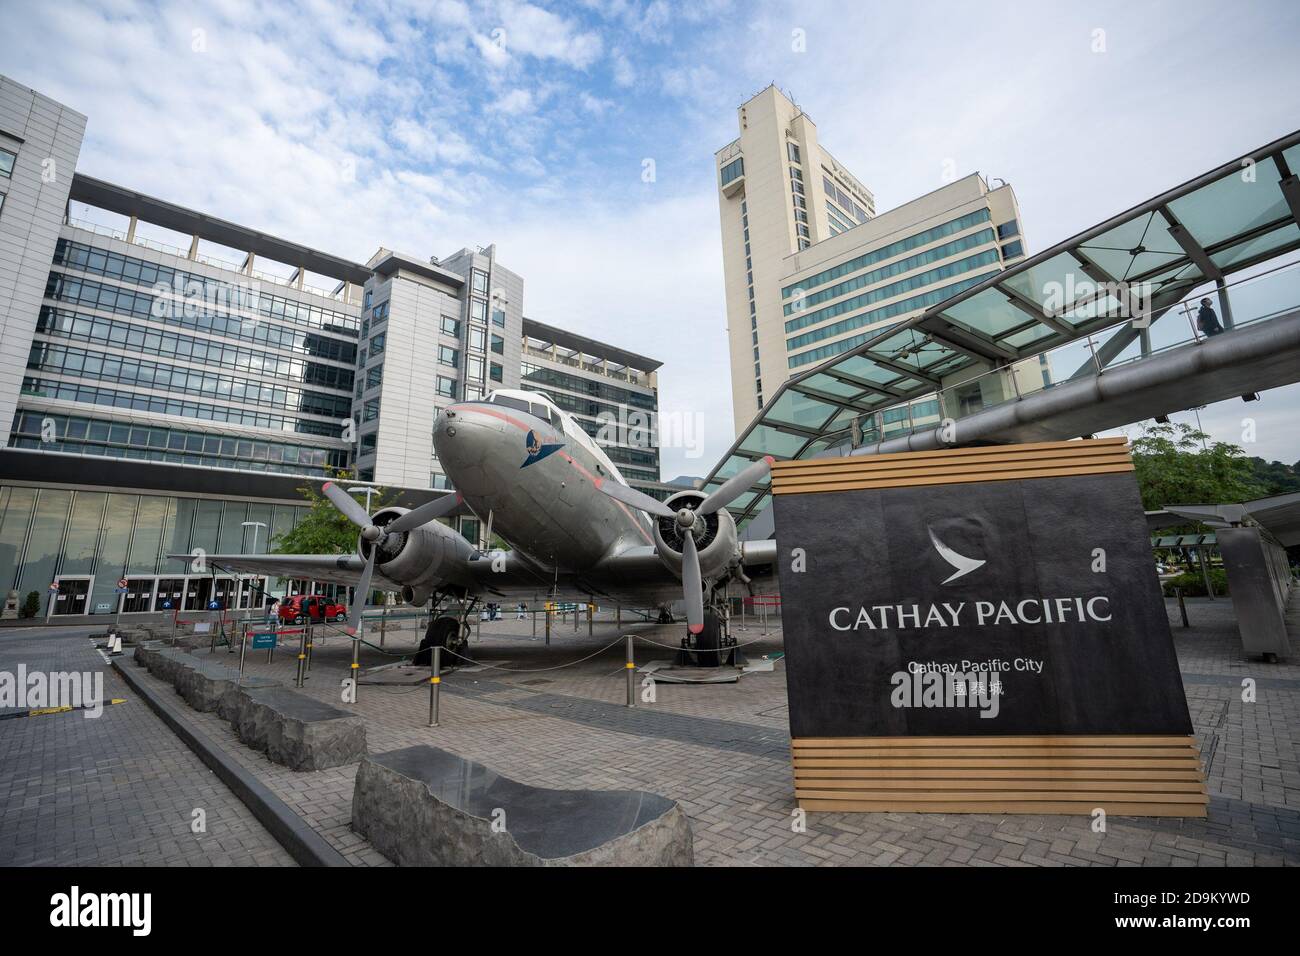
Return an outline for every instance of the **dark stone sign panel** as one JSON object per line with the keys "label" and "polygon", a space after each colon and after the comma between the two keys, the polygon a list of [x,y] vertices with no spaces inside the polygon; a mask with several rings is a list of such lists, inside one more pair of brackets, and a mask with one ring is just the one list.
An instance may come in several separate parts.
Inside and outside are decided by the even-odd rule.
{"label": "dark stone sign panel", "polygon": [[[1141,734],[1189,735],[1192,729],[1134,476],[1124,473],[775,495],[775,507],[792,737]],[[953,672],[987,681],[981,692],[935,705],[933,690]]]}

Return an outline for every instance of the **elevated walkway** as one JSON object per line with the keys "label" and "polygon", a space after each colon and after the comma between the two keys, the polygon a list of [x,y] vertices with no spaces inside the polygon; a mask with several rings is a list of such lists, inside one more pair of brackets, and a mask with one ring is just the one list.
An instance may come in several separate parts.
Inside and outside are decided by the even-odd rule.
{"label": "elevated walkway", "polygon": [[[883,453],[970,444],[1068,439],[1300,381],[1300,182],[1300,131],[1296,131],[1099,224],[906,320],[842,342],[844,352],[786,381],[703,483],[706,494],[762,456],[789,459]],[[743,528],[771,502],[767,479],[734,501],[731,511]],[[1202,298],[1210,297],[1224,332],[1207,338],[1194,319]]]}

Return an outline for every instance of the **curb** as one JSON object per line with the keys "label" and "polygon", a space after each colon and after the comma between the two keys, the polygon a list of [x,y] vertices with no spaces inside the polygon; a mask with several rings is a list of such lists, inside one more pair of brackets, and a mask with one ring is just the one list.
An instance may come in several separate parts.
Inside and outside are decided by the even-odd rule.
{"label": "curb", "polygon": [[222,782],[226,784],[301,867],[350,867],[349,863],[343,856],[247,770],[232,759],[206,736],[189,725],[176,706],[162,698],[122,664],[121,659],[113,659],[112,666],[149,706]]}

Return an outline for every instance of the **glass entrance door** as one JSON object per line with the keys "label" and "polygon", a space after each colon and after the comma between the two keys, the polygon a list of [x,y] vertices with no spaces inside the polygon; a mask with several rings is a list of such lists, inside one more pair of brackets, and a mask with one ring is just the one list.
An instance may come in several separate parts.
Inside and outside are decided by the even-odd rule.
{"label": "glass entrance door", "polygon": [[127,580],[127,592],[122,596],[123,600],[122,609],[124,613],[140,613],[150,611],[155,585],[155,578],[135,578]]}
{"label": "glass entrance door", "polygon": [[87,613],[87,604],[91,582],[91,578],[68,578],[60,577],[58,581],[59,589],[56,596],[53,613],[61,615],[83,615]]}

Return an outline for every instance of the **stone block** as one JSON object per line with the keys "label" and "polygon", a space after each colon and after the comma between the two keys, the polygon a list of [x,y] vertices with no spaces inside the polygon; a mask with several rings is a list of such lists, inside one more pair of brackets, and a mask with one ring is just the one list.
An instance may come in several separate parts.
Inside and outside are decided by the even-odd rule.
{"label": "stone block", "polygon": [[693,839],[688,819],[675,800],[643,791],[561,790],[533,787],[511,780],[473,762],[434,747],[421,745],[364,758],[354,784],[352,826],[398,865],[425,866],[688,866],[693,864]]}

